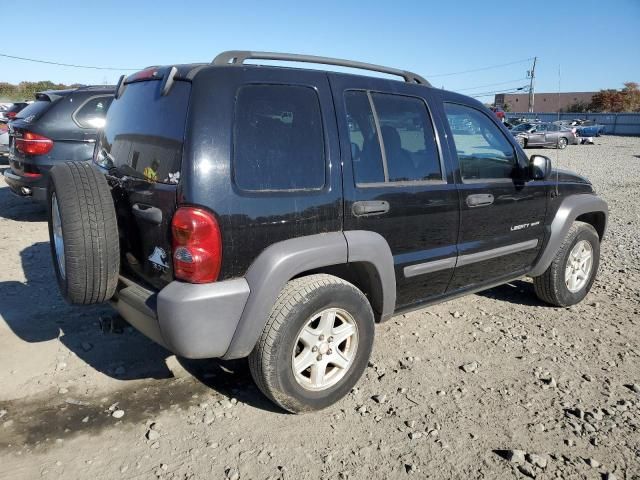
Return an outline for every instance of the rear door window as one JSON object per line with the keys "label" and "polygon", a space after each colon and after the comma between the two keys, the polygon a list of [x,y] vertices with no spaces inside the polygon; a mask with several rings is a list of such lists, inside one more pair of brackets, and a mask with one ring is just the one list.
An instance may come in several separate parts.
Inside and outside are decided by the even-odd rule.
{"label": "rear door window", "polygon": [[352,162],[356,184],[381,183],[385,181],[385,175],[380,144],[377,132],[376,124],[367,92],[361,91],[346,91],[345,99],[351,148]]}
{"label": "rear door window", "polygon": [[419,98],[389,94],[372,93],[372,97],[379,120],[390,182],[437,180],[442,180],[442,175],[439,156],[433,127],[424,101]]}
{"label": "rear door window", "polygon": [[326,167],[322,121],[319,99],[315,90],[308,87],[288,85],[245,85],[238,90],[235,110],[234,141],[234,154],[233,163],[235,184],[242,190],[251,191],[273,191],[318,190],[325,186]]}
{"label": "rear door window", "polygon": [[359,185],[400,182],[439,181],[443,179],[440,157],[436,141],[434,128],[425,102],[420,98],[401,95],[359,91],[346,91],[345,100],[355,181]]}
{"label": "rear door window", "polygon": [[86,101],[74,112],[72,116],[77,125],[83,128],[103,128],[105,124],[105,120],[108,109],[113,99],[113,96],[100,96],[91,98]]}

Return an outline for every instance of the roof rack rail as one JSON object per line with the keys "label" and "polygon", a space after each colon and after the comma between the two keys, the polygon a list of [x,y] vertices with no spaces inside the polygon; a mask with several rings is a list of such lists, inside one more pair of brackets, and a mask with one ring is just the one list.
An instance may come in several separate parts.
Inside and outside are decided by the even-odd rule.
{"label": "roof rack rail", "polygon": [[432,86],[425,78],[413,72],[367,63],[333,58],[308,55],[268,52],[244,51],[236,50],[238,51],[225,51],[216,56],[212,62],[215,65],[242,65],[246,60],[253,59],[283,61],[331,65],[373,71],[398,76],[403,78],[405,82],[418,84],[428,86]]}

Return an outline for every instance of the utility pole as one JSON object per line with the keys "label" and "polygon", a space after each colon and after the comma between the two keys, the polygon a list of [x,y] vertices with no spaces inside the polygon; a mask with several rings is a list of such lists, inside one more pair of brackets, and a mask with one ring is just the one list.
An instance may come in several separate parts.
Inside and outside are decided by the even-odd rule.
{"label": "utility pole", "polygon": [[534,57],[533,65],[531,71],[527,73],[529,73],[530,80],[529,93],[529,100],[528,110],[531,114],[534,110],[534,88],[535,70],[537,59],[537,57]]}

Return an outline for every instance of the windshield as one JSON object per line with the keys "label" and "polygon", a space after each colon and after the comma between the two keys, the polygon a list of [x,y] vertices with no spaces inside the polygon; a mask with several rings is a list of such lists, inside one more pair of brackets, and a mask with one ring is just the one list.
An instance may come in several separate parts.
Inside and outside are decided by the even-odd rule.
{"label": "windshield", "polygon": [[523,123],[523,124],[518,125],[511,130],[514,131],[521,132],[528,131],[532,126],[532,124],[527,123]]}

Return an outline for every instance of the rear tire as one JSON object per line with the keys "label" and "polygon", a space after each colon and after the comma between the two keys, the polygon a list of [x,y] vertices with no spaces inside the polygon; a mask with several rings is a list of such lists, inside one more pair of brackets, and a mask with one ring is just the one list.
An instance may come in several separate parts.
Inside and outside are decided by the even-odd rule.
{"label": "rear tire", "polygon": [[325,274],[316,274],[291,280],[281,292],[272,310],[261,337],[249,357],[250,371],[259,389],[270,399],[285,410],[295,413],[322,409],[336,402],[348,393],[360,378],[366,367],[372,350],[374,334],[374,319],[371,307],[365,295],[353,285],[339,278]]}
{"label": "rear tire", "polygon": [[67,162],[56,166],[50,172],[49,187],[47,192],[48,222],[51,250],[58,285],[62,294],[69,303],[87,305],[105,302],[113,296],[117,285],[120,263],[119,241],[115,209],[109,187],[103,174],[87,162]]}
{"label": "rear tire", "polygon": [[[595,229],[589,224],[582,222],[575,222],[571,227],[564,241],[551,264],[542,275],[533,279],[535,292],[539,299],[549,304],[560,307],[570,306],[581,302],[590,290],[595,279],[599,265],[600,247],[599,237]],[[590,255],[590,261],[587,275],[578,276],[576,280],[571,278],[572,265],[578,262],[574,260],[582,246]]]}

